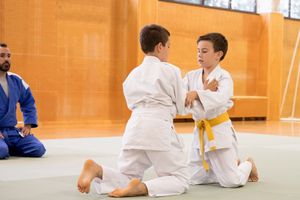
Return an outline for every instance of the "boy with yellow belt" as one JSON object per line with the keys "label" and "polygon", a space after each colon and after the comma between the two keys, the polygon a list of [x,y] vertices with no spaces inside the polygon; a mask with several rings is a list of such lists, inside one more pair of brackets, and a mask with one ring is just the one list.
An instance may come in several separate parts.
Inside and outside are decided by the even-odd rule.
{"label": "boy with yellow belt", "polygon": [[[192,115],[195,121],[194,138],[191,151],[189,164],[190,178],[190,185],[217,183],[224,187],[237,187],[245,185],[248,181],[258,181],[258,175],[256,167],[253,160],[249,158],[244,162],[240,163],[237,153],[237,143],[234,129],[226,111],[234,105],[230,98],[233,96],[233,82],[229,73],[220,67],[219,62],[224,59],[227,51],[228,45],[226,38],[221,33],[210,33],[199,37],[197,44],[199,69],[191,71],[185,76],[184,81],[189,92],[187,95],[186,104],[189,106],[194,105],[194,110],[198,111]],[[215,85],[215,87],[212,92],[208,85]]]}

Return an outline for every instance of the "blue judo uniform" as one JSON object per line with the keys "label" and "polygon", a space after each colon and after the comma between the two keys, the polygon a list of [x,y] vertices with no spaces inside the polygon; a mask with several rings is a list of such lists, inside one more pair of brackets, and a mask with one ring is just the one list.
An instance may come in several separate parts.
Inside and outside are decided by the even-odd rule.
{"label": "blue judo uniform", "polygon": [[2,87],[0,85],[0,131],[4,137],[4,139],[0,139],[0,159],[8,158],[10,155],[13,156],[36,157],[41,157],[46,151],[44,146],[34,135],[30,135],[23,137],[19,134],[19,130],[20,129],[16,128],[17,122],[16,113],[17,103],[19,103],[21,110],[23,114],[24,124],[31,124],[32,128],[37,127],[37,116],[36,112],[35,101],[33,97],[30,89],[28,85],[22,78],[15,74],[8,72],[6,76],[7,80],[8,88],[8,98],[6,95]]}

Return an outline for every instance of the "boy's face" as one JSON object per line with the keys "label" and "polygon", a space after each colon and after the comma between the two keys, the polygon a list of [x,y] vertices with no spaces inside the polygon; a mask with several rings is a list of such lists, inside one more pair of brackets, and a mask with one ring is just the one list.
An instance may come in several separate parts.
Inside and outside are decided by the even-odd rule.
{"label": "boy's face", "polygon": [[158,44],[159,54],[159,59],[163,62],[167,62],[168,60],[169,52],[170,44],[170,40],[168,40],[165,45],[166,46],[161,45],[163,44],[161,43]]}
{"label": "boy's face", "polygon": [[197,44],[197,54],[198,62],[201,67],[205,68],[216,67],[214,66],[218,65],[219,61],[223,54],[223,52],[221,51],[215,52],[213,47],[213,43],[211,41],[203,40]]}

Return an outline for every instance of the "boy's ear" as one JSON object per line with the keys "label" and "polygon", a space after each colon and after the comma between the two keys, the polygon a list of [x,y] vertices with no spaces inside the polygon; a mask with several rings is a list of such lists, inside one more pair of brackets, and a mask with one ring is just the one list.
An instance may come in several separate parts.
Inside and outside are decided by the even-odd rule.
{"label": "boy's ear", "polygon": [[161,51],[163,48],[163,46],[161,42],[159,42],[156,46],[155,48],[157,48],[157,51],[160,52],[161,52]]}
{"label": "boy's ear", "polygon": [[223,51],[218,51],[217,54],[219,59],[219,61],[224,54]]}

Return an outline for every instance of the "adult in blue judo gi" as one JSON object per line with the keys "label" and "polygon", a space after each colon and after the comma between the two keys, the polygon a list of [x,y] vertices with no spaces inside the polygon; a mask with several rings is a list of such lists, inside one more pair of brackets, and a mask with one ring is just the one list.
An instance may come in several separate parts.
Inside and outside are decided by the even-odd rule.
{"label": "adult in blue judo gi", "polygon": [[[44,146],[36,137],[31,134],[31,128],[37,127],[37,116],[34,98],[28,85],[21,77],[13,73],[8,72],[10,68],[11,58],[11,54],[7,45],[3,43],[0,43],[0,114],[0,159],[4,159],[10,156],[39,157],[41,157],[46,151]],[[19,103],[23,115],[24,123],[24,127],[16,128],[17,122],[16,113],[17,103]]]}

